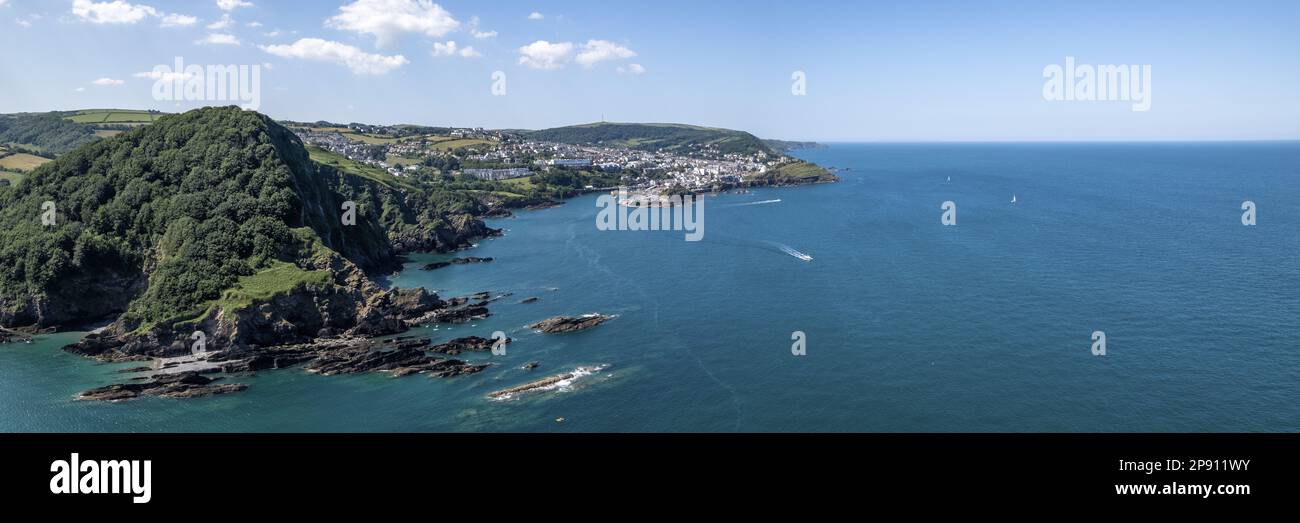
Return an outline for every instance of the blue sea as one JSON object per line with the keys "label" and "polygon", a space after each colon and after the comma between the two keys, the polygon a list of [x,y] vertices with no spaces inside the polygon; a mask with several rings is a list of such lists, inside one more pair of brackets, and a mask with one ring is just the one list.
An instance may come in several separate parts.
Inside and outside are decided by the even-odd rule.
{"label": "blue sea", "polygon": [[[1300,142],[1268,143],[1096,144],[839,144],[795,154],[840,171],[842,183],[726,194],[705,200],[705,240],[687,243],[682,232],[598,231],[595,194],[491,223],[508,231],[465,254],[497,260],[427,272],[413,269],[443,256],[419,256],[390,281],[394,286],[430,288],[445,296],[513,293],[492,306],[493,317],[472,324],[423,328],[412,333],[438,340],[503,331],[516,339],[505,356],[470,355],[496,364],[482,374],[446,379],[373,375],[321,377],[294,368],[229,379],[251,385],[244,393],[192,400],[145,399],[115,404],[73,402],[76,392],[122,380],[121,365],[100,364],[61,352],[77,333],[42,336],[36,343],[0,345],[0,431],[82,432],[405,431],[613,432],[638,431],[923,431],[927,432],[1300,431]],[[587,332],[542,336],[525,326],[553,315],[612,314],[617,319]],[[598,369],[551,389],[498,402],[487,393],[579,367]],[[1242,225],[1242,203],[1256,204],[1257,226]],[[940,223],[945,201],[956,203],[956,226]],[[1092,354],[1094,331],[1106,333],[1106,356]],[[794,332],[805,335],[806,356],[791,354]]]}

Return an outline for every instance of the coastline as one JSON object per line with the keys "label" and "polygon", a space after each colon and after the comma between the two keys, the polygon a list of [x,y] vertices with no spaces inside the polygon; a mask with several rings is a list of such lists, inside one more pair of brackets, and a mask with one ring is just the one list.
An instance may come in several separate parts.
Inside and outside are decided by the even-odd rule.
{"label": "coastline", "polygon": [[[511,296],[507,294],[493,297],[491,291],[480,291],[443,301],[437,294],[422,288],[402,288],[390,282],[413,268],[408,267],[413,252],[405,251],[400,255],[398,272],[366,276],[383,287],[384,301],[398,302],[381,313],[375,325],[360,325],[341,335],[311,338],[265,339],[265,344],[223,347],[203,358],[218,363],[200,365],[191,371],[168,368],[166,362],[182,357],[186,345],[178,340],[152,336],[129,342],[136,345],[154,343],[162,350],[151,356],[138,355],[139,348],[128,350],[104,335],[104,328],[86,334],[62,350],[98,361],[119,363],[147,361],[159,371],[148,376],[135,376],[128,382],[88,390],[76,399],[118,401],[134,399],[144,395],[155,395],[168,398],[192,398],[245,391],[247,386],[197,376],[237,377],[267,370],[278,370],[303,365],[312,373],[321,360],[337,363],[336,370],[324,374],[383,372],[395,377],[427,373],[435,377],[449,377],[478,373],[492,364],[479,365],[457,359],[422,356],[407,350],[399,362],[388,360],[377,362],[363,356],[376,349],[390,350],[386,340],[399,339],[416,326],[462,324],[492,316],[489,304]],[[566,205],[573,200],[599,193],[603,189],[590,189],[563,199],[517,209],[493,208],[478,219],[512,220],[516,213],[534,213]],[[446,252],[425,254],[459,261],[456,255],[473,251],[483,241],[505,236],[504,229],[487,228],[492,233],[465,239],[460,246]],[[819,179],[815,182],[770,184],[747,182],[728,187],[727,191],[814,185],[839,181]],[[287,295],[288,304],[272,305],[278,308],[291,307],[295,297]],[[398,346],[402,349],[427,347],[429,343]],[[469,257],[464,259],[479,262],[481,258]]]}

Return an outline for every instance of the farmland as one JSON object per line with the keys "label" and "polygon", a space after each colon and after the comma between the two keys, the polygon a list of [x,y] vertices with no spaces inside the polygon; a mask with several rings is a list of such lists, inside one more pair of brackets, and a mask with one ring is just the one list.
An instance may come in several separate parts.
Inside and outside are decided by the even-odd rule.
{"label": "farmland", "polygon": [[77,123],[88,124],[145,124],[150,123],[165,115],[161,113],[137,110],[101,109],[86,110],[78,111],[65,118]]}
{"label": "farmland", "polygon": [[21,153],[12,154],[4,153],[0,154],[9,154],[0,158],[0,169],[8,171],[28,172],[52,160],[31,154]]}

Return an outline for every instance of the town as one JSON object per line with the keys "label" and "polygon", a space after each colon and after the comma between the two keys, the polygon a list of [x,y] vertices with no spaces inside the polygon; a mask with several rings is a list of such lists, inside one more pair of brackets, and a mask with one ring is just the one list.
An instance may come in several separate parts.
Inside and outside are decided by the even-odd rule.
{"label": "town", "polygon": [[[527,132],[490,130],[479,128],[445,128],[410,126],[380,126],[354,123],[345,125],[317,122],[312,124],[284,122],[307,146],[330,152],[361,164],[381,169],[396,177],[445,177],[496,182],[521,179],[554,171],[602,174],[603,179],[617,178],[619,186],[653,194],[715,191],[744,185],[747,180],[788,164],[803,163],[764,147],[738,151],[726,150],[716,144],[698,142],[666,148],[638,145],[594,143],[576,144],[533,139]],[[608,189],[587,185],[586,190]]]}

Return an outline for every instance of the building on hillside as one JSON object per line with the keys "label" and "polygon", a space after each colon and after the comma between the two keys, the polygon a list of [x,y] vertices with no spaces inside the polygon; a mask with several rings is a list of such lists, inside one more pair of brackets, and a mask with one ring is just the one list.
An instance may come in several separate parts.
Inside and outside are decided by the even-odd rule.
{"label": "building on hillside", "polygon": [[482,180],[494,181],[525,177],[529,176],[532,174],[530,169],[524,168],[511,168],[509,169],[465,169],[462,171],[466,174]]}

